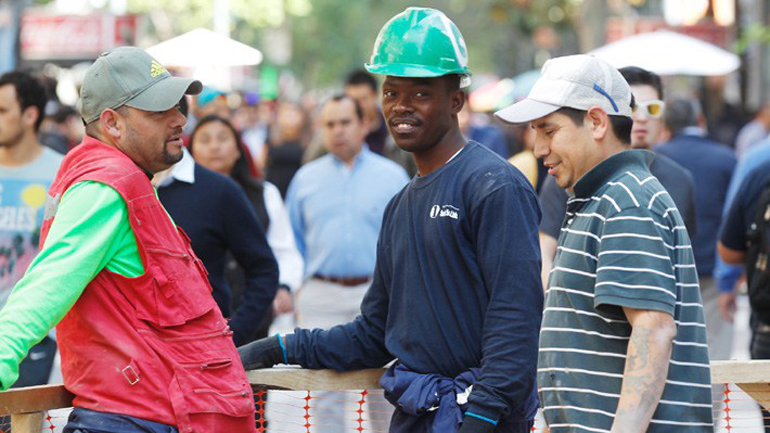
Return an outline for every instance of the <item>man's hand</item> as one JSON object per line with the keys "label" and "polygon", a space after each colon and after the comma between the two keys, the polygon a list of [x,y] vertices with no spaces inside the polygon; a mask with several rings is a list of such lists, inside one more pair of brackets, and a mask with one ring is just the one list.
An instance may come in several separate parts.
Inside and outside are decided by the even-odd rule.
{"label": "man's hand", "polygon": [[265,368],[269,368],[277,364],[288,362],[287,361],[284,354],[284,350],[281,345],[280,336],[271,336],[242,346],[237,349],[242,363],[243,363],[245,370],[249,370]]}
{"label": "man's hand", "polygon": [[460,428],[459,433],[492,433],[495,431],[496,425],[493,424],[487,421],[481,420],[481,419],[466,415]]}
{"label": "man's hand", "polygon": [[283,286],[278,288],[276,295],[273,302],[273,310],[276,315],[282,314],[289,313],[293,311],[293,298],[291,292]]}
{"label": "man's hand", "polygon": [[735,290],[728,292],[720,292],[718,300],[718,306],[721,313],[723,317],[731,323],[733,323],[734,319],[734,314],[736,310],[736,291]]}
{"label": "man's hand", "polygon": [[665,386],[676,328],[673,317],[669,314],[660,311],[623,308],[632,329],[627,354],[620,397],[611,433],[642,433],[646,432],[653,414],[658,405]]}

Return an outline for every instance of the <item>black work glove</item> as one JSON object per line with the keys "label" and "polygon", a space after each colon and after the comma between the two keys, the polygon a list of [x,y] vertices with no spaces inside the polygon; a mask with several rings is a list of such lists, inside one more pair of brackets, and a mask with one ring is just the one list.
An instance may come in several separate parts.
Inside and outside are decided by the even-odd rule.
{"label": "black work glove", "polygon": [[496,425],[478,418],[466,415],[460,428],[458,433],[492,433],[495,431]]}
{"label": "black work glove", "polygon": [[278,335],[270,337],[264,338],[237,348],[241,360],[246,370],[269,368],[277,364],[286,362],[284,357],[284,353]]}

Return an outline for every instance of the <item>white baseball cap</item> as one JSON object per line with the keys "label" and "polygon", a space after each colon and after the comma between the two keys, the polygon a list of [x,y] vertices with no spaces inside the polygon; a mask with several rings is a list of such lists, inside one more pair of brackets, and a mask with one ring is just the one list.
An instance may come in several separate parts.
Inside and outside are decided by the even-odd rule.
{"label": "white baseball cap", "polygon": [[629,85],[618,71],[606,62],[590,55],[582,54],[552,58],[543,65],[540,77],[531,90],[527,98],[495,113],[503,121],[515,124],[526,123],[550,114],[563,107],[567,107],[586,111],[595,106],[601,107],[610,115],[632,117],[631,99],[632,95]]}

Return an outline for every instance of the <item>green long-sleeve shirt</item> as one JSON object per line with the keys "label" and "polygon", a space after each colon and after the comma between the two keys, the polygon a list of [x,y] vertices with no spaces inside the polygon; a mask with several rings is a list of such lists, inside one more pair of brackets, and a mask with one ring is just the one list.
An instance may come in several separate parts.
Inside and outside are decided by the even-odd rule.
{"label": "green long-sleeve shirt", "polygon": [[134,234],[130,225],[126,203],[116,190],[106,185],[94,182],[81,182],[69,188],[62,197],[55,218],[43,247],[22,278],[16,285],[5,306],[0,312],[0,389],[5,390],[19,378],[18,366],[31,347],[42,339],[63,317],[73,306],[91,280],[104,268],[128,278],[134,278],[143,274],[144,270]]}

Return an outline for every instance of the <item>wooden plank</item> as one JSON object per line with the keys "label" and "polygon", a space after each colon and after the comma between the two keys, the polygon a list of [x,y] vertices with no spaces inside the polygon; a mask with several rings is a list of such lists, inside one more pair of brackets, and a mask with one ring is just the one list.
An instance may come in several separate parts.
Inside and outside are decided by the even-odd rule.
{"label": "wooden plank", "polygon": [[342,390],[375,389],[380,388],[379,382],[380,378],[384,373],[386,369],[369,369],[346,372],[338,372],[331,370],[311,370],[287,367],[288,368],[274,368],[248,371],[247,375],[252,386],[256,388],[284,390]]}
{"label": "wooden plank", "polygon": [[770,360],[753,360],[749,361],[711,361],[711,376],[713,384],[722,383],[749,384],[754,383],[770,383]]}
{"label": "wooden plank", "polygon": [[[302,390],[333,390],[380,389],[379,380],[385,369],[370,369],[342,373],[329,370],[308,370],[297,368],[285,367],[248,371],[247,375],[252,386],[263,389]],[[714,361],[711,365],[712,383],[733,383],[739,386],[763,405],[770,403],[770,360],[753,360],[751,361]],[[14,389],[0,393],[0,415],[36,412],[51,409],[71,407],[73,396],[61,385],[42,386]]]}
{"label": "wooden plank", "polygon": [[770,384],[766,383],[757,383],[755,384],[737,384],[741,389],[757,401],[760,405],[766,409],[770,410]]}
{"label": "wooden plank", "polygon": [[43,412],[34,412],[32,413],[23,413],[13,414],[11,417],[11,433],[38,433],[42,430],[43,418]]}
{"label": "wooden plank", "polygon": [[72,403],[73,395],[65,389],[63,385],[45,385],[39,386],[11,389],[4,392],[0,392],[0,415],[5,415],[17,413],[29,413],[52,409],[71,407]]}

